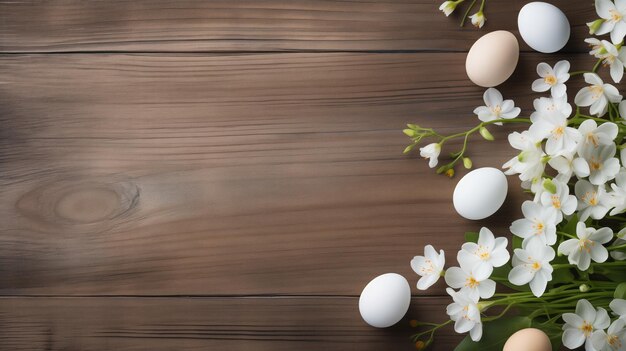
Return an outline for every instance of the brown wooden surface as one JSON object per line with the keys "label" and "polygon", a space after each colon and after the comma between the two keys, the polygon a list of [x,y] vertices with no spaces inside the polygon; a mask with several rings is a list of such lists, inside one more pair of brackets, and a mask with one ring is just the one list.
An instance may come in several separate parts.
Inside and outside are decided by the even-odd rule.
{"label": "brown wooden surface", "polygon": [[[400,131],[410,121],[452,132],[476,124],[472,109],[481,104],[483,89],[470,83],[464,73],[465,52],[474,40],[491,29],[514,29],[517,11],[526,1],[490,2],[484,31],[458,27],[457,19],[445,19],[432,1],[197,1],[65,1],[45,2],[0,2],[0,305],[0,349],[49,350],[245,350],[346,350],[409,350],[407,319],[444,320],[447,301],[441,282],[428,292],[417,292],[409,261],[429,243],[446,250],[451,264],[465,233],[485,225],[505,236],[524,196],[512,177],[508,202],[500,212],[486,221],[473,222],[462,219],[454,211],[450,199],[456,181],[435,175],[422,160],[400,154],[407,141]],[[584,52],[585,22],[594,18],[592,1],[558,1],[575,27],[565,55],[522,54],[516,73],[500,90],[529,113],[534,94],[529,89],[537,62],[570,59],[574,70],[587,69],[595,62]],[[410,279],[414,295],[411,311],[399,326],[381,331],[366,327],[358,315],[358,294],[371,277],[395,271]],[[476,141],[469,152],[476,166],[499,166],[514,154],[505,141],[509,128],[492,128],[497,142]],[[447,329],[437,341],[434,350],[450,350],[459,337]],[[572,83],[569,96],[581,85]]]}

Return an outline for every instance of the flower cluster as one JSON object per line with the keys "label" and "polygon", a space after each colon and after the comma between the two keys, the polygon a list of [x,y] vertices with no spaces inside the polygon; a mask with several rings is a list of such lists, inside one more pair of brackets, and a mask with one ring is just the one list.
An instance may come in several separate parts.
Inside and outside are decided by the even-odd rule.
{"label": "flower cluster", "polygon": [[[427,245],[422,256],[416,256],[410,265],[420,277],[417,288],[425,291],[444,276],[452,302],[445,310],[451,319],[443,324],[427,324],[433,327],[413,337],[419,345],[427,346],[432,342],[435,331],[452,322],[457,333],[468,333],[472,342],[479,342],[493,320],[503,323],[524,321],[525,325],[538,327],[548,333],[552,342],[573,349],[584,346],[586,351],[626,350],[626,171],[626,102],[616,87],[603,81],[597,73],[603,62],[615,83],[622,79],[626,54],[622,47],[626,29],[626,0],[596,0],[596,9],[601,19],[588,24],[592,34],[610,34],[611,40],[586,39],[593,47],[591,54],[599,59],[593,70],[570,72],[569,61],[559,61],[553,66],[542,62],[537,65],[538,78],[531,85],[532,91],[546,94],[535,99],[529,117],[520,117],[522,110],[493,87],[483,93],[484,104],[473,111],[480,123],[467,131],[445,136],[434,130],[410,123],[404,131],[412,140],[405,153],[418,147],[421,154],[437,172],[453,176],[457,163],[471,169],[473,163],[467,155],[469,137],[477,133],[490,142],[495,139],[486,127],[508,123],[526,124],[528,128],[509,134],[508,141],[517,154],[503,165],[506,174],[519,176],[522,188],[531,194],[521,207],[522,217],[510,224],[512,256],[507,249],[509,239],[495,236],[488,228],[482,228],[479,233],[466,233],[466,242],[457,254],[458,266],[445,268],[445,253]],[[576,76],[585,80],[586,86],[576,93],[573,99],[568,98],[567,83]],[[463,140],[460,150],[447,154],[442,151],[449,141],[458,138]],[[498,283],[519,292],[496,294]],[[494,316],[487,315],[488,309],[500,305],[500,313]],[[441,6],[452,10],[463,1],[453,1]],[[451,161],[439,166],[441,155],[450,155]],[[517,319],[509,319],[512,306],[517,312]],[[421,146],[425,139],[433,140]]]}
{"label": "flower cluster", "polygon": [[418,289],[425,290],[438,281],[439,277],[443,274],[446,284],[450,287],[446,290],[453,299],[453,303],[447,306],[446,312],[455,323],[454,328],[458,333],[469,332],[472,340],[477,341],[481,339],[482,333],[482,326],[480,314],[482,308],[479,303],[480,299],[489,299],[495,294],[496,286],[495,281],[489,279],[495,267],[501,267],[509,261],[510,255],[506,248],[508,243],[508,239],[501,237],[496,238],[488,228],[483,227],[480,232],[476,243],[470,242],[464,244],[457,255],[458,266],[450,267],[444,272],[445,257],[442,250],[438,255],[432,245],[427,245],[424,250],[424,256],[415,256],[411,262],[412,269],[421,277],[416,285]]}
{"label": "flower cluster", "polygon": [[626,5],[626,1],[622,0],[596,0],[595,3],[596,12],[600,18],[592,22],[587,23],[590,35],[602,35],[609,34],[610,40],[602,40],[595,38],[589,38],[584,41],[589,44],[591,48],[590,54],[598,59],[597,65],[602,64],[607,67],[610,67],[610,75],[615,83],[619,83],[622,79],[626,62],[626,52],[622,49],[624,37],[626,36]]}

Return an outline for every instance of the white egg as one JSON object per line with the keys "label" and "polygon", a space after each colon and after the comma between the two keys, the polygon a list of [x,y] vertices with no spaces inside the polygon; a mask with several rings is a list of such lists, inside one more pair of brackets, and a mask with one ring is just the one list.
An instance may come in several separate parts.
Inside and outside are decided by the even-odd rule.
{"label": "white egg", "polygon": [[406,313],[409,307],[411,295],[410,287],[408,281],[401,275],[394,273],[388,273],[379,276],[370,281],[363,290],[360,296],[359,303],[359,310],[361,315],[365,322],[374,327],[381,328],[392,326],[401,320]]}
{"label": "white egg", "polygon": [[556,52],[563,48],[569,40],[570,34],[570,25],[568,20],[564,13],[558,8],[551,4],[543,2],[532,2],[525,5],[520,11],[518,17],[518,27],[520,34],[525,42],[534,50],[544,53],[551,53]]}
{"label": "white egg", "polygon": [[455,188],[453,195],[453,203],[456,210],[461,216],[467,219],[476,220],[487,218],[496,212],[503,204],[507,194],[508,189],[508,185],[506,177],[503,172],[495,168],[486,167],[473,170],[464,176],[458,183]]}

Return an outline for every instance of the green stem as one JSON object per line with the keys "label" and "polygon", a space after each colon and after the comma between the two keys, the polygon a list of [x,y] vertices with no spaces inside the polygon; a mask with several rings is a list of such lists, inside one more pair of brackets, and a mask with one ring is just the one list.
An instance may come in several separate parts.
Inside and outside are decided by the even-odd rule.
{"label": "green stem", "polygon": [[599,59],[594,66],[592,70],[592,73],[596,73],[598,69],[603,61],[603,59]]}
{"label": "green stem", "polygon": [[575,239],[579,239],[579,238],[575,236],[568,233],[563,232],[559,231],[557,231],[557,235],[558,234],[571,238]]}
{"label": "green stem", "polygon": [[460,25],[462,27],[463,27],[471,9],[474,7],[477,0],[473,0],[465,12],[463,17],[462,18]]}
{"label": "green stem", "polygon": [[611,246],[607,247],[607,250],[610,251],[625,249],[626,249],[626,244],[621,244],[623,245]]}

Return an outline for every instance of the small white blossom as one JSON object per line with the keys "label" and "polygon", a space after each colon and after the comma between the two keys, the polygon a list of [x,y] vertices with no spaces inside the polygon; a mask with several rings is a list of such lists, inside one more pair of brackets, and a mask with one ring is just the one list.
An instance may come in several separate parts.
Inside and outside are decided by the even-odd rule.
{"label": "small white blossom", "polygon": [[525,201],[522,205],[522,211],[525,218],[514,221],[509,230],[515,235],[523,238],[523,246],[532,241],[537,241],[543,245],[553,245],[556,241],[557,210],[553,206],[547,207],[531,201]]}
{"label": "small white blossom", "polygon": [[465,0],[457,0],[455,1],[446,1],[441,4],[439,8],[439,10],[443,12],[445,16],[449,16],[455,10],[458,5],[459,4]]}
{"label": "small white blossom", "polygon": [[537,115],[543,116],[544,115],[550,114],[556,111],[567,117],[571,115],[572,111],[572,107],[567,101],[567,95],[564,95],[560,97],[542,97],[534,99],[533,104],[535,110],[530,116]]}
{"label": "small white blossom", "polygon": [[611,188],[613,189],[613,192],[609,193],[611,200],[611,205],[615,207],[611,210],[610,214],[615,215],[626,211],[626,168],[621,168],[619,172],[615,178],[615,183],[611,184]]}
{"label": "small white blossom", "polygon": [[598,330],[594,331],[591,337],[592,345],[596,351],[607,351],[626,350],[626,329],[624,320],[618,319],[611,324],[606,332],[603,330]]}
{"label": "small white blossom", "polygon": [[568,126],[567,117],[556,111],[552,113],[539,116],[535,115],[531,117],[532,124],[529,129],[530,134],[536,139],[541,140],[547,137],[546,148],[546,154],[553,156],[561,155],[576,150],[577,145],[581,138],[580,132],[576,129]]}
{"label": "small white blossom", "polygon": [[478,28],[482,28],[486,20],[486,18],[484,15],[483,11],[478,11],[478,12],[468,17],[471,19],[471,23],[476,27]]}
{"label": "small white blossom", "polygon": [[519,174],[519,178],[524,182],[535,182],[539,180],[543,174],[545,168],[545,164],[543,160],[545,154],[541,148],[541,144],[535,139],[532,136],[527,130],[521,133],[515,132],[509,134],[508,139],[511,146],[516,149],[521,151],[519,155],[512,158],[503,165],[503,168],[506,169],[504,173],[508,175]]}
{"label": "small white blossom", "polygon": [[585,73],[584,76],[585,81],[590,85],[581,89],[575,97],[575,104],[583,107],[590,106],[590,114],[602,117],[608,111],[608,102],[617,103],[621,101],[622,97],[617,89],[613,86],[609,84],[605,84],[597,74],[593,73]]}
{"label": "small white blossom", "polygon": [[618,50],[616,46],[605,40],[600,41],[594,38],[584,40],[591,45],[592,49],[590,54],[602,60],[604,66],[610,67],[610,75],[614,82],[619,83],[623,77],[624,69],[624,65],[626,62],[626,53],[622,50]]}
{"label": "small white blossom", "polygon": [[591,119],[587,119],[581,123],[578,129],[582,135],[583,139],[580,145],[581,148],[588,146],[597,147],[601,145],[611,145],[618,134],[619,128],[615,123],[609,122],[602,123],[599,127],[595,121]]}
{"label": "small white blossom", "polygon": [[570,239],[563,242],[558,246],[558,251],[564,254],[568,255],[568,260],[570,264],[575,264],[580,270],[584,271],[589,268],[591,260],[595,262],[601,263],[606,261],[608,257],[608,250],[602,245],[611,241],[613,237],[613,231],[607,227],[596,229],[590,227],[586,227],[584,222],[577,222],[576,232],[578,239]]}
{"label": "small white blossom", "polygon": [[626,14],[626,3],[622,0],[618,0],[615,2],[608,0],[596,0],[595,3],[596,12],[601,18],[605,20],[595,32],[598,35],[602,35],[610,32],[611,41],[616,44],[621,42],[626,34],[626,23],[623,18]]}
{"label": "small white blossom", "polygon": [[578,200],[577,212],[579,210],[579,221],[585,221],[590,217],[597,220],[601,219],[606,215],[610,208],[611,198],[606,192],[604,185],[595,186],[586,180],[579,180],[575,185],[575,194]]}
{"label": "small white blossom", "polygon": [[548,164],[559,173],[555,178],[564,183],[568,183],[574,173],[579,179],[589,176],[590,172],[588,162],[580,157],[576,157],[576,152],[573,152],[553,157],[548,162]]}
{"label": "small white blossom", "polygon": [[579,151],[579,155],[587,161],[590,170],[589,181],[595,185],[600,185],[604,184],[608,181],[614,179],[620,169],[620,163],[618,159],[614,157],[616,152],[616,147],[614,143],[609,144],[611,145],[599,145],[598,147],[588,146],[582,147]]}
{"label": "small white blossom", "polygon": [[464,333],[469,331],[471,339],[476,342],[480,340],[482,336],[482,324],[481,320],[480,309],[477,304],[477,300],[472,299],[469,295],[463,292],[455,292],[452,288],[447,288],[446,291],[452,297],[454,302],[448,305],[445,312],[449,315],[451,320],[455,322],[454,329],[456,333]]}
{"label": "small white blossom", "polygon": [[569,188],[566,183],[561,182],[557,179],[553,179],[552,182],[556,188],[556,192],[553,194],[547,191],[542,192],[540,199],[542,205],[546,207],[554,207],[557,211],[557,223],[560,223],[563,219],[563,215],[570,215],[577,209],[577,200],[575,196],[569,194]]}
{"label": "small white blossom", "polygon": [[[478,116],[479,120],[486,122],[498,119],[511,119],[516,117],[520,114],[521,110],[520,108],[514,106],[513,100],[504,100],[500,92],[494,88],[489,88],[484,92],[483,98],[486,106],[477,107],[473,112]],[[497,122],[496,125],[502,125],[502,122]]]}
{"label": "small white blossom", "polygon": [[552,280],[552,275],[553,269],[550,263],[555,257],[554,249],[536,240],[528,242],[524,249],[515,249],[512,261],[513,267],[508,276],[509,280],[512,284],[520,286],[529,283],[532,292],[536,297],[540,297],[545,291],[548,282]]}
{"label": "small white blossom", "polygon": [[566,87],[564,83],[570,78],[569,72],[570,64],[567,60],[563,60],[556,63],[554,69],[546,63],[542,62],[537,65],[537,74],[541,77],[532,83],[532,90],[536,92],[542,92],[550,90],[553,97],[561,97],[566,95]]}
{"label": "small white blossom", "polygon": [[495,238],[492,232],[488,228],[484,227],[480,230],[477,243],[467,242],[462,245],[462,249],[458,252],[457,259],[460,262],[465,262],[471,267],[477,267],[476,269],[480,271],[486,271],[488,276],[492,273],[494,267],[500,267],[507,263],[510,257],[508,250],[506,249],[508,242],[507,238],[503,237]]}
{"label": "small white blossom", "polygon": [[437,282],[440,277],[445,265],[445,255],[442,249],[438,255],[433,246],[427,245],[424,249],[424,256],[415,256],[411,261],[411,268],[421,277],[416,285],[419,290],[425,290],[427,289]]}
{"label": "small white blossom", "polygon": [[429,166],[430,168],[434,168],[438,163],[438,158],[440,154],[441,150],[441,145],[438,143],[432,143],[420,148],[420,156],[424,158],[429,159]]}
{"label": "small white blossom", "polygon": [[564,331],[562,337],[563,345],[570,349],[575,349],[585,344],[585,350],[590,351],[595,351],[592,345],[591,337],[594,331],[598,330],[602,330],[608,327],[610,323],[610,319],[606,310],[602,308],[595,309],[586,299],[580,299],[577,303],[575,313],[565,313],[561,316],[566,323],[562,326]]}
{"label": "small white blossom", "polygon": [[626,100],[624,100],[620,102],[618,108],[620,116],[622,119],[626,119]]}
{"label": "small white blossom", "polygon": [[459,261],[461,267],[451,267],[447,269],[444,277],[447,284],[451,287],[456,289],[460,289],[460,293],[466,294],[472,299],[476,301],[480,298],[485,299],[492,297],[495,292],[496,286],[495,282],[489,279],[490,271],[482,269],[478,266],[471,267],[468,262],[461,260],[463,261]]}

